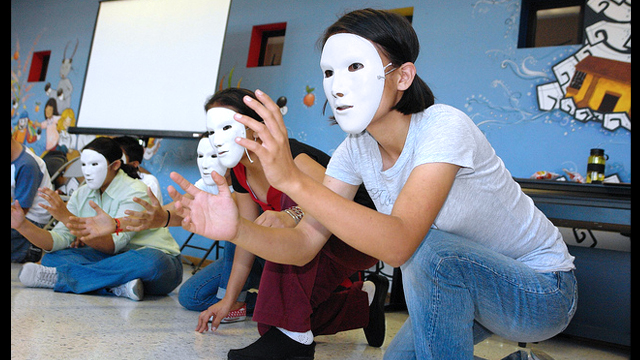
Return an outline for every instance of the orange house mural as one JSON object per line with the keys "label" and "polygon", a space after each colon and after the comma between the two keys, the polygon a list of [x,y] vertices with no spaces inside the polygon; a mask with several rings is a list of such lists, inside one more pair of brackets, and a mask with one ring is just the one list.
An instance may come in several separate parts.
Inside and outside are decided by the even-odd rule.
{"label": "orange house mural", "polygon": [[575,105],[579,108],[588,108],[601,113],[615,113],[626,112],[629,118],[631,118],[631,83],[630,78],[631,68],[631,64],[619,61],[592,56],[588,56],[576,64],[574,75],[566,91],[565,98],[573,98]]}

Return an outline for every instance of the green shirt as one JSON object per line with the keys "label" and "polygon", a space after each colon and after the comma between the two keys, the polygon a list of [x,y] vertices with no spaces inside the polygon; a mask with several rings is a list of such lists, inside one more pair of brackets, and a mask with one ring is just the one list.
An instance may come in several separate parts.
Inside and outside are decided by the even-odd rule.
{"label": "green shirt", "polygon": [[[120,169],[103,194],[98,190],[92,189],[85,185],[78,188],[71,196],[67,204],[68,210],[77,217],[91,217],[97,214],[89,204],[90,200],[94,201],[99,207],[113,218],[125,217],[125,210],[144,211],[143,207],[133,201],[134,196],[149,202],[150,200],[146,192],[146,185],[139,180],[131,178]],[[180,254],[180,248],[166,227],[135,232],[123,232],[117,235],[112,233],[112,237],[115,247],[115,254],[130,249],[149,248],[156,249],[173,256]],[[68,248],[75,238],[63,223],[58,222],[51,232],[53,239],[53,247],[51,251],[55,251]]]}

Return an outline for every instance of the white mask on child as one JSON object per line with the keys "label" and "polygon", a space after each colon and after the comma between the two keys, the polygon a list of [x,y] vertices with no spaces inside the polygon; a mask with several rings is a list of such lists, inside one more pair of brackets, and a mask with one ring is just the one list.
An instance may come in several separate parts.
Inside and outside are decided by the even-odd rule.
{"label": "white mask on child", "polygon": [[80,159],[81,163],[81,169],[87,185],[90,188],[95,190],[101,188],[107,176],[109,165],[106,158],[101,154],[94,150],[90,149],[86,149],[82,151]]}
{"label": "white mask on child", "polygon": [[204,183],[208,186],[215,186],[215,183],[211,177],[211,173],[214,171],[224,177],[226,172],[226,168],[220,164],[216,151],[212,146],[208,138],[202,138],[199,142],[197,149],[197,164]]}
{"label": "white mask on child", "polygon": [[326,42],[323,49],[320,64],[324,76],[323,85],[325,94],[334,115],[336,121],[343,131],[352,134],[358,134],[364,131],[371,121],[377,110],[381,101],[384,88],[385,70],[390,64],[384,67],[382,60],[373,43],[366,39],[357,35],[346,33],[339,33],[331,36]]}
{"label": "white mask on child", "polygon": [[246,131],[245,126],[234,119],[236,112],[227,108],[219,107],[215,107],[207,110],[207,119],[206,126],[209,133],[209,140],[212,147],[216,150],[220,164],[226,168],[233,168],[240,162],[245,152],[245,148],[235,142],[236,137],[246,137]]}

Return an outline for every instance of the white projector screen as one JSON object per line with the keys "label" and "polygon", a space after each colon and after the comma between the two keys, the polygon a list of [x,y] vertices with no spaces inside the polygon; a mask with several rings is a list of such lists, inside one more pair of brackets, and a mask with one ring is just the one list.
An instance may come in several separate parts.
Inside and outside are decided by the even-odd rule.
{"label": "white projector screen", "polygon": [[112,0],[100,2],[77,119],[77,126],[69,131],[81,134],[126,135],[161,137],[196,137],[206,129],[204,106],[205,100],[215,92],[221,55],[231,0]]}

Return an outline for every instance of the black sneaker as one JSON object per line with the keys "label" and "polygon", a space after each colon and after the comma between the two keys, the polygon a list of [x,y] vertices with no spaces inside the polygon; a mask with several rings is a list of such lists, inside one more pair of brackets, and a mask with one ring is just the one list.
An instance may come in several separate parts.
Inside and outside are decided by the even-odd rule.
{"label": "black sneaker", "polygon": [[255,360],[259,359],[270,360],[314,360],[315,342],[309,345],[304,345],[293,340],[276,328],[272,327],[254,343],[242,349],[233,349],[228,352],[228,360]]}
{"label": "black sneaker", "polygon": [[377,274],[371,274],[367,279],[375,284],[375,291],[374,298],[369,308],[369,323],[364,329],[365,336],[369,345],[373,347],[380,347],[384,343],[386,328],[384,307],[389,286],[389,280],[384,276]]}

